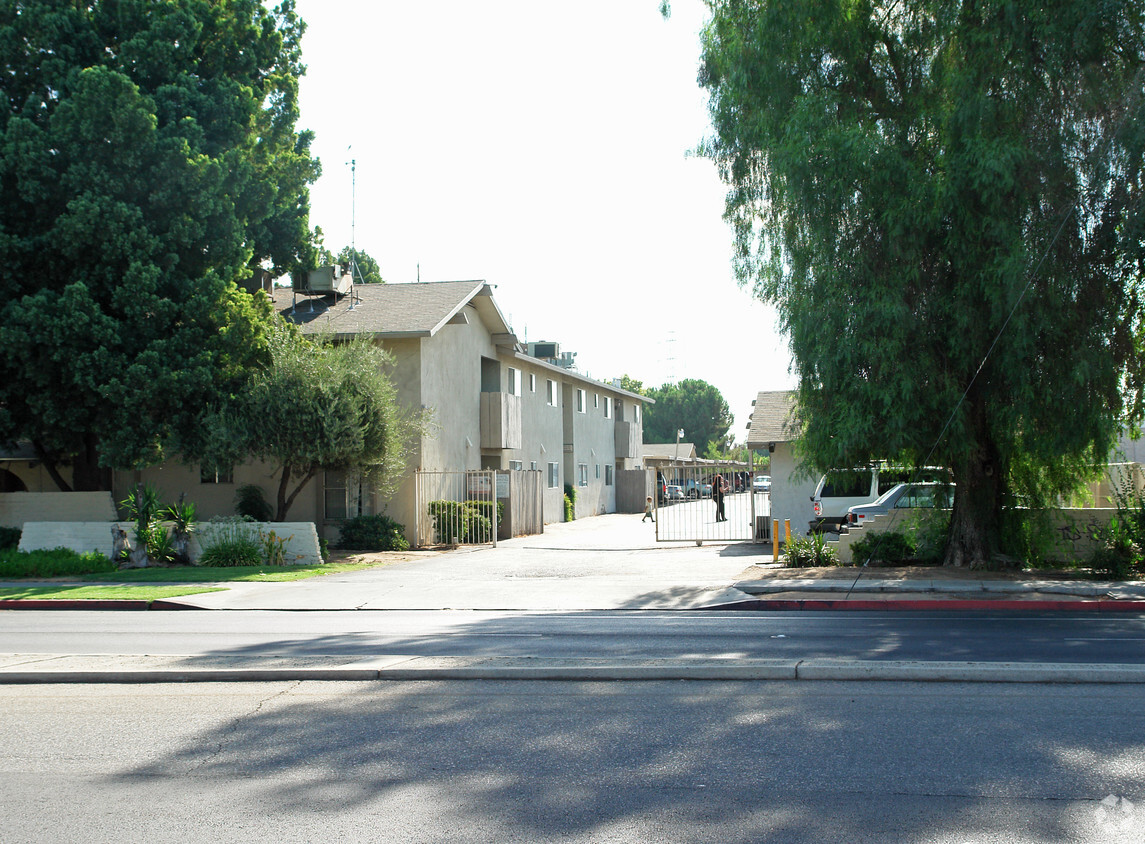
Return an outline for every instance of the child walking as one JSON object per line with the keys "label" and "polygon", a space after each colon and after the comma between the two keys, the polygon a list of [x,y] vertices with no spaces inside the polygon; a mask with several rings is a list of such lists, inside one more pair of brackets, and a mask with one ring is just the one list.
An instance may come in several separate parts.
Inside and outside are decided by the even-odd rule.
{"label": "child walking", "polygon": [[653,511],[653,499],[650,497],[646,497],[646,506],[644,514],[642,518],[642,523],[650,518],[655,522],[655,517]]}

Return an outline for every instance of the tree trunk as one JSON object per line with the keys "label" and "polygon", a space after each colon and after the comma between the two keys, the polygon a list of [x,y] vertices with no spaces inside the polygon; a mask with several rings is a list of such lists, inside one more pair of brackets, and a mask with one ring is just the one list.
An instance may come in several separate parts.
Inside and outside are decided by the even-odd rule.
{"label": "tree trunk", "polygon": [[285,521],[285,516],[288,509],[287,492],[292,471],[292,466],[289,464],[284,464],[276,495],[276,512],[274,521],[279,522]]}
{"label": "tree trunk", "polygon": [[956,483],[950,535],[944,559],[944,566],[979,568],[987,567],[999,549],[1000,543],[1002,468],[998,450],[989,435],[984,412],[974,399],[968,398],[970,425],[969,435],[974,438],[952,467]]}
{"label": "tree trunk", "polygon": [[88,434],[84,436],[84,447],[82,452],[73,456],[72,461],[73,469],[72,488],[76,491],[110,491],[112,487],[112,474],[110,469],[100,466],[99,459],[98,443],[94,435]]}
{"label": "tree trunk", "polygon": [[274,521],[279,522],[285,521],[287,512],[300,492],[317,474],[317,468],[311,468],[298,482],[294,489],[288,493],[290,479],[292,472],[292,466],[286,465],[283,469],[276,497],[276,513]]}

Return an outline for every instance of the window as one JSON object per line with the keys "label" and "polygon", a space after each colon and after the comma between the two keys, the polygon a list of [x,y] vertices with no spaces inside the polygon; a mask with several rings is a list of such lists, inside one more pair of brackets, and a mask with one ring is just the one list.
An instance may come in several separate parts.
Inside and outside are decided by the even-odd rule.
{"label": "window", "polygon": [[530,466],[530,470],[535,471],[538,469],[538,465],[537,461],[531,461]]}
{"label": "window", "polygon": [[583,487],[587,487],[588,483],[588,467],[586,463],[578,463],[577,467],[578,471],[578,486]]}
{"label": "window", "polygon": [[614,467],[610,464],[605,464],[605,486],[614,486]]}
{"label": "window", "polygon": [[594,409],[599,407],[599,395],[598,393],[594,393],[594,401],[593,405]]}
{"label": "window", "polygon": [[585,390],[581,389],[577,389],[576,394],[576,411],[579,413],[587,413],[587,395]]}
{"label": "window", "polygon": [[530,373],[528,377],[529,381],[529,389],[530,393],[536,393],[536,376],[534,373]]}
{"label": "window", "polygon": [[523,470],[523,461],[517,460],[509,460],[509,469],[512,471],[519,471]]}
{"label": "window", "polygon": [[613,412],[613,398],[606,396],[604,399],[604,418],[612,418]]}
{"label": "window", "polygon": [[205,484],[233,484],[233,466],[224,468],[200,466],[200,483]]}
{"label": "window", "polygon": [[521,373],[513,367],[508,367],[508,375],[507,392],[512,395],[521,396]]}
{"label": "window", "polygon": [[600,464],[595,464],[595,479],[600,481],[601,473],[600,468],[601,470]]}
{"label": "window", "polygon": [[551,462],[547,464],[548,466],[548,488],[553,489],[557,489],[560,487],[559,464],[555,462]]}
{"label": "window", "polygon": [[333,472],[329,471],[324,473],[324,515],[326,520],[346,519],[348,515],[348,490],[345,472]]}
{"label": "window", "polygon": [[555,407],[557,406],[557,401],[556,382],[552,380],[547,380],[547,405]]}

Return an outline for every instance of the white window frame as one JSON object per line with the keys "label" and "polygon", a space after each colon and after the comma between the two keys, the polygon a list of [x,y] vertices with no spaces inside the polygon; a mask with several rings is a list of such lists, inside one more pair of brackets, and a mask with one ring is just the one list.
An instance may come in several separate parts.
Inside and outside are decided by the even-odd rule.
{"label": "white window frame", "polygon": [[578,388],[576,392],[576,409],[578,413],[587,413],[587,393],[585,389]]}
{"label": "white window frame", "polygon": [[559,462],[548,462],[547,483],[549,489],[559,489],[560,485]]}
{"label": "white window frame", "polygon": [[558,407],[557,397],[556,382],[551,379],[547,379],[547,404],[552,407]]}
{"label": "white window frame", "polygon": [[608,396],[604,396],[604,418],[612,418],[613,414],[613,399]]}
{"label": "white window frame", "polygon": [[614,467],[610,464],[605,464],[605,486],[610,487],[614,485]]}
{"label": "white window frame", "polygon": [[588,487],[588,463],[577,463],[578,479],[578,487]]}
{"label": "white window frame", "polygon": [[529,381],[529,390],[531,394],[536,392],[536,373],[529,373],[528,377]]}
{"label": "white window frame", "polygon": [[524,467],[523,461],[517,460],[509,460],[509,471],[522,471]]}
{"label": "white window frame", "polygon": [[530,464],[530,470],[534,471],[538,470],[538,462],[536,461],[531,461]]}
{"label": "white window frame", "polygon": [[507,390],[508,394],[516,396],[521,396],[521,375],[520,371],[513,367],[508,367]]}

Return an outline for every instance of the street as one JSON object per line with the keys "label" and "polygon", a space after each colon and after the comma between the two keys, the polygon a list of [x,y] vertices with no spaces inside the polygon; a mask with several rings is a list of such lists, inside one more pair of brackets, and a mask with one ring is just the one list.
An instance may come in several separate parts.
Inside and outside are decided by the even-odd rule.
{"label": "street", "polygon": [[1136,687],[851,683],[463,683],[309,683],[0,687],[0,714],[6,729],[0,760],[6,779],[0,798],[7,842],[238,841],[443,842],[1058,842],[1141,841],[1145,816],[1135,805],[1145,794],[1145,743]]}
{"label": "street", "polygon": [[53,654],[184,654],[188,665],[209,664],[213,660],[300,658],[320,655],[366,657],[377,655],[551,657],[750,658],[1019,662],[1083,664],[1142,664],[1145,660],[1145,620],[1138,614],[1053,613],[835,612],[606,611],[592,612],[380,611],[302,612],[253,611],[115,612],[20,612],[0,613],[0,653]]}

